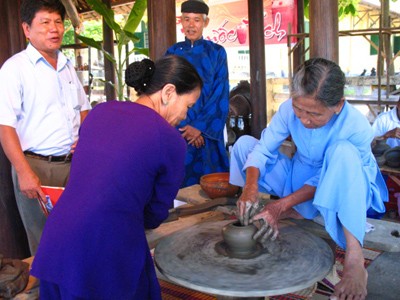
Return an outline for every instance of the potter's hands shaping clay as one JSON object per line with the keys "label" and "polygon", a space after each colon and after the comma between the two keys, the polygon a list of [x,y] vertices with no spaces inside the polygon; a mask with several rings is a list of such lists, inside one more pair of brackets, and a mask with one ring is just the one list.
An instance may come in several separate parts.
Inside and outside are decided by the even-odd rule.
{"label": "potter's hands shaping clay", "polygon": [[278,230],[274,232],[274,228],[264,221],[264,219],[261,219],[257,221],[260,223],[258,231],[254,234],[253,239],[256,240],[260,240],[261,243],[264,243],[273,233],[271,240],[275,240],[278,234]]}
{"label": "potter's hands shaping clay", "polygon": [[258,198],[258,185],[249,184],[244,186],[243,191],[237,203],[237,216],[241,224],[246,226],[249,224],[249,220],[258,212],[260,208],[260,204]]}
{"label": "potter's hands shaping clay", "polygon": [[261,212],[255,215],[250,219],[250,223],[255,223],[255,224],[259,223],[259,229],[253,237],[255,239],[260,239],[261,242],[265,242],[270,237],[272,241],[276,239],[279,233],[278,222],[281,218],[281,216],[284,212],[282,204],[278,201],[271,203],[267,204]]}

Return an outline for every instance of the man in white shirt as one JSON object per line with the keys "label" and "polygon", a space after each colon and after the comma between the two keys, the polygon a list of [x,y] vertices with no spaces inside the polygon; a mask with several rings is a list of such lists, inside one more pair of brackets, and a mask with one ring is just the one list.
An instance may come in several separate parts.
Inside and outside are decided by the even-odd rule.
{"label": "man in white shirt", "polygon": [[35,254],[46,219],[36,199],[45,200],[45,195],[41,189],[41,185],[58,186],[65,186],[68,179],[73,150],[78,138],[79,127],[90,109],[90,105],[72,64],[59,50],[61,46],[64,30],[65,8],[59,0],[26,0],[21,2],[21,17],[24,34],[29,41],[27,48],[8,59],[0,70],[0,137],[0,141],[6,155],[11,163],[15,195],[18,207],[28,238],[31,254]]}
{"label": "man in white shirt", "polygon": [[373,124],[372,127],[374,131],[374,137],[380,137],[387,140],[387,144],[392,147],[400,146],[400,98],[396,106],[392,109],[390,111],[384,112],[378,115]]}

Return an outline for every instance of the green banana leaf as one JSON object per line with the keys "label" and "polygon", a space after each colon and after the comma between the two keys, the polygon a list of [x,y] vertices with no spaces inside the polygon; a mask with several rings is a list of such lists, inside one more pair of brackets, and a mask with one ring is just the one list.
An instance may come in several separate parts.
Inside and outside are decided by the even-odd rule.
{"label": "green banana leaf", "polygon": [[134,49],[130,50],[126,58],[124,60],[122,55],[124,47],[131,42],[136,43],[140,41],[135,32],[142,19],[147,7],[147,0],[135,0],[134,4],[123,28],[114,20],[114,11],[106,6],[101,0],[87,0],[86,2],[89,4],[91,8],[102,16],[105,23],[113,30],[117,45],[117,51],[116,56],[113,54],[104,50],[102,43],[98,42],[91,38],[77,34],[77,38],[87,45],[102,51],[106,59],[113,63],[118,80],[117,83],[106,82],[115,88],[117,94],[117,98],[124,101],[124,97],[123,93],[125,84],[123,80],[123,71],[126,62],[129,56],[134,53],[140,53],[148,56],[150,50],[146,49]]}
{"label": "green banana leaf", "polygon": [[123,30],[124,34],[134,43],[136,43],[140,41],[140,38],[136,35],[138,34],[134,34],[128,31]]}
{"label": "green banana leaf", "polygon": [[134,34],[142,19],[145,11],[146,11],[147,7],[147,0],[136,0],[132,9],[125,25],[123,28],[124,31],[127,32]]}
{"label": "green banana leaf", "polygon": [[116,62],[114,56],[104,49],[101,43],[85,36],[79,35],[77,35],[77,38],[80,40],[85,44],[89,46],[102,51],[107,59],[110,61],[115,64]]}

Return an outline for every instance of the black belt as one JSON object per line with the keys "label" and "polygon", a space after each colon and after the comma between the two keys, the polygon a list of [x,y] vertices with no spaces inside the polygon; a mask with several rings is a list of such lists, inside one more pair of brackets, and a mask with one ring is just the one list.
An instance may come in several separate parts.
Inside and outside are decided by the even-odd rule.
{"label": "black belt", "polygon": [[52,156],[54,155],[46,156],[42,155],[29,151],[24,151],[25,156],[34,158],[47,161],[50,162],[70,162],[72,159],[72,154],[65,155],[61,156]]}

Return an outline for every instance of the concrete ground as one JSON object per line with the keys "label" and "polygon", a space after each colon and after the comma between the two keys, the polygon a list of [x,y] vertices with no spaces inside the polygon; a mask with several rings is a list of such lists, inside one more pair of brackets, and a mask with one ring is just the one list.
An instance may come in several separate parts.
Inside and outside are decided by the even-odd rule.
{"label": "concrete ground", "polygon": [[[400,278],[399,274],[400,270],[400,252],[382,252],[368,267],[368,284],[367,289],[368,291],[367,300],[396,300],[400,299]],[[328,300],[330,297],[318,294],[314,294],[311,299],[314,300]]]}
{"label": "concrete ground", "polygon": [[[366,234],[364,241],[364,247],[376,250],[384,251],[377,256],[367,268],[368,274],[368,282],[367,289],[368,291],[367,300],[400,300],[400,220],[398,216],[395,217],[391,216],[385,216],[382,220],[368,219],[368,223],[372,224],[376,229]],[[325,239],[330,238],[322,226],[311,221],[301,220],[292,220],[304,229],[310,231],[319,236]],[[326,300],[330,298],[319,294],[314,294],[311,299],[314,300]]]}

